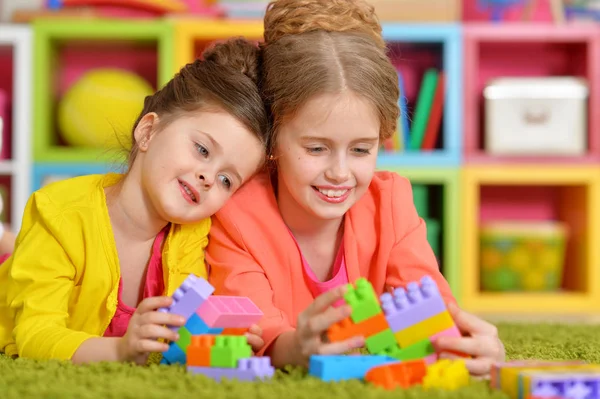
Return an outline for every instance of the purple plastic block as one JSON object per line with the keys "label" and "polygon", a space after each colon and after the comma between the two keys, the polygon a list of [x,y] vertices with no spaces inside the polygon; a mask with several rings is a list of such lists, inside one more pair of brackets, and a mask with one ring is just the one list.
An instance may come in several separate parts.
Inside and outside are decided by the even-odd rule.
{"label": "purple plastic block", "polygon": [[579,372],[573,370],[566,372],[536,372],[531,374],[531,394],[535,396],[545,397],[552,396],[560,396],[569,399],[600,399],[600,373],[589,372],[583,371]]}
{"label": "purple plastic block", "polygon": [[[173,294],[173,304],[168,308],[162,308],[158,310],[161,312],[167,312],[183,316],[187,321],[214,291],[214,287],[208,283],[205,279],[190,274]],[[179,327],[170,326],[170,330],[177,331]]]}
{"label": "purple plastic block", "polygon": [[271,364],[269,357],[252,357],[250,358],[240,359],[238,362],[238,366],[236,369],[228,368],[218,368],[206,367],[188,366],[187,368],[188,372],[196,374],[202,374],[217,381],[224,379],[234,379],[246,381],[253,381],[257,379],[265,379],[272,378],[275,371]]}
{"label": "purple plastic block", "polygon": [[446,310],[446,306],[434,281],[430,276],[426,276],[421,279],[420,285],[416,282],[409,283],[406,288],[396,288],[393,293],[385,293],[381,295],[381,305],[391,330],[395,332],[405,329],[420,322],[430,318]]}

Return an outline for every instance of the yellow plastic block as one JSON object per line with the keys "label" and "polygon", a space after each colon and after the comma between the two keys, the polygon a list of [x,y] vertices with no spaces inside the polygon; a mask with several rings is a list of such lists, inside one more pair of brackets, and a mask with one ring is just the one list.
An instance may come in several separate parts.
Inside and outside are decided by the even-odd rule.
{"label": "yellow plastic block", "polygon": [[468,369],[466,367],[464,360],[456,360],[452,361],[448,359],[443,359],[427,367],[427,373],[423,379],[423,388],[428,389],[435,388],[447,390],[455,390],[460,388],[469,384],[470,377]]}
{"label": "yellow plastic block", "polygon": [[520,367],[512,367],[500,370],[500,389],[507,394],[511,399],[518,399],[518,388],[519,376],[524,372],[531,372],[536,371],[540,372],[557,371],[600,371],[600,365],[592,364],[584,364],[568,366],[559,362],[554,365],[550,364],[546,365],[542,365],[535,367],[528,366]]}
{"label": "yellow plastic block", "polygon": [[395,333],[396,340],[401,348],[405,348],[415,343],[430,337],[453,326],[454,322],[450,314],[446,311],[445,311],[405,329],[399,331]]}

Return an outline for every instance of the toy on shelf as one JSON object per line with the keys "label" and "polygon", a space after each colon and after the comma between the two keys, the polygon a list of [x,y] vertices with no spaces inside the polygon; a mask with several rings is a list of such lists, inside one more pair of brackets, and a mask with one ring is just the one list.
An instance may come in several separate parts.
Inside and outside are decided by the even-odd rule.
{"label": "toy on shelf", "polygon": [[81,147],[106,148],[120,148],[121,145],[130,141],[130,132],[134,122],[142,108],[145,98],[154,92],[153,87],[141,77],[135,73],[124,70],[111,68],[97,68],[87,72],[74,83],[60,100],[58,107],[58,123],[63,139],[70,145]]}
{"label": "toy on shelf", "polygon": [[600,399],[600,365],[587,363],[583,361],[554,361],[521,360],[496,364],[492,367],[490,383],[491,388],[503,391],[512,399],[554,398],[575,399]]}
{"label": "toy on shelf", "polygon": [[269,357],[252,356],[252,350],[243,333],[261,318],[263,314],[250,299],[242,297],[213,296],[214,288],[206,280],[190,274],[173,295],[173,304],[168,308],[163,308],[158,311],[176,314],[184,317],[188,321],[178,331],[180,337],[178,341],[169,343],[169,349],[163,353],[162,364],[185,364],[189,373],[202,374],[218,381],[224,378],[228,379],[249,380],[271,378],[274,374],[274,369],[271,365]]}
{"label": "toy on shelf", "polygon": [[478,5],[481,10],[490,11],[490,19],[495,22],[499,22],[503,20],[504,13],[511,7],[516,5],[520,5],[524,4],[525,0],[478,0]]}

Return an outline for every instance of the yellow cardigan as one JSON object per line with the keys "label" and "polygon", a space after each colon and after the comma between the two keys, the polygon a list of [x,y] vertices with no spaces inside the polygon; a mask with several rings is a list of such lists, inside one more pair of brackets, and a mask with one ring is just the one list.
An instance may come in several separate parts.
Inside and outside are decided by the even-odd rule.
{"label": "yellow cardigan", "polygon": [[[77,177],[49,185],[34,193],[28,201],[13,255],[0,268],[0,351],[9,355],[40,359],[70,359],[79,346],[88,338],[102,336],[116,311],[120,276],[119,262],[103,188],[115,184],[123,175],[108,174]],[[166,295],[171,295],[190,273],[206,278],[204,255],[210,224],[210,217],[198,224],[190,225],[172,225],[163,246],[163,266]]]}

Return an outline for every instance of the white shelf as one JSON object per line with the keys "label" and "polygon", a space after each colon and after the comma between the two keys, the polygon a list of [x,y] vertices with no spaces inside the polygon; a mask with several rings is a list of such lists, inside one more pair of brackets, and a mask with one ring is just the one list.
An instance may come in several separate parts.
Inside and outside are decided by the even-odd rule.
{"label": "white shelf", "polygon": [[13,46],[13,94],[12,103],[13,107],[12,116],[12,161],[0,161],[0,174],[12,176],[11,189],[11,227],[16,232],[20,227],[24,209],[30,194],[31,164],[31,121],[33,117],[32,104],[32,31],[29,25],[0,24],[0,46]]}

